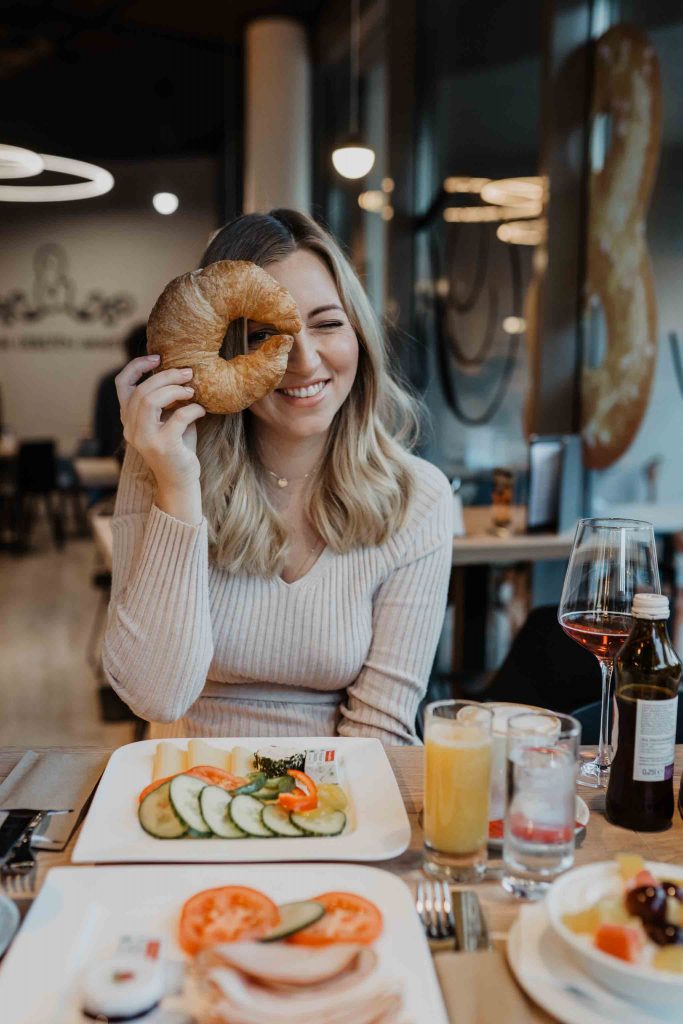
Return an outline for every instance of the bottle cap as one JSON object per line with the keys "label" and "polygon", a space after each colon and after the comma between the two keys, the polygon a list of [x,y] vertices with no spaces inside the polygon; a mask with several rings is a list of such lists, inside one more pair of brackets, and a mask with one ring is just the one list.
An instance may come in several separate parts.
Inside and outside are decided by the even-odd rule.
{"label": "bottle cap", "polygon": [[634,596],[632,608],[632,613],[634,617],[638,618],[655,620],[668,619],[670,614],[669,601],[665,595],[648,593],[639,593]]}

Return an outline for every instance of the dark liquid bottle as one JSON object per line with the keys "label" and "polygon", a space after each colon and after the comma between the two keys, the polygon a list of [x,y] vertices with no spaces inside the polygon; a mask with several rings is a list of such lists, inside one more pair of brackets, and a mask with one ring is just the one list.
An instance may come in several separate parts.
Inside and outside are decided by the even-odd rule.
{"label": "dark liquid bottle", "polygon": [[668,599],[660,595],[640,594],[634,598],[632,631],[615,658],[615,680],[617,748],[611,767],[606,799],[606,817],[614,824],[637,831],[659,831],[670,827],[674,810],[673,773],[678,695],[682,666],[669,638],[666,623],[669,614]]}

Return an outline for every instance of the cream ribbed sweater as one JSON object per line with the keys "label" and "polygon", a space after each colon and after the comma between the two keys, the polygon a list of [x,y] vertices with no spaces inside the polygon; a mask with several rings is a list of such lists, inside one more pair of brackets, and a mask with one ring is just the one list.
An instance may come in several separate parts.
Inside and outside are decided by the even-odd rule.
{"label": "cream ribbed sweater", "polygon": [[415,743],[414,725],[417,707],[426,687],[444,615],[452,549],[452,496],[446,477],[430,463],[411,456],[417,484],[406,523],[384,544],[337,555],[326,548],[310,571],[295,583],[225,572],[209,560],[206,521],[196,527],[182,523],[155,507],[153,478],[139,454],[129,446],[124,462],[113,521],[113,581],[102,663],[112,686],[137,714],[153,723],[152,736],[329,735],[376,736],[386,743]]}

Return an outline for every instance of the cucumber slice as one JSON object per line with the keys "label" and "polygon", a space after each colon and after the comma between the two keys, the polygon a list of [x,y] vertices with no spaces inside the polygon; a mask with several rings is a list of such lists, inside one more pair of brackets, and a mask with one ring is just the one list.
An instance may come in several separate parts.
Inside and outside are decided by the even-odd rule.
{"label": "cucumber slice", "polygon": [[138,810],[139,821],[142,827],[148,834],[160,839],[171,839],[183,837],[188,832],[188,825],[178,817],[171,804],[169,794],[170,782],[165,782],[146,796],[139,805]]}
{"label": "cucumber slice", "polygon": [[278,804],[270,804],[263,807],[262,812],[262,820],[265,826],[277,835],[281,837],[300,837],[304,835],[303,831],[292,822],[290,812],[285,808]]}
{"label": "cucumber slice", "polygon": [[264,824],[262,818],[263,804],[252,796],[247,794],[239,794],[233,797],[228,807],[228,812],[234,824],[249,836],[260,838],[272,837],[274,833]]}
{"label": "cucumber slice", "polygon": [[225,839],[243,838],[246,834],[234,824],[229,813],[229,805],[233,797],[221,786],[208,785],[200,792],[199,801],[201,813],[206,823],[215,835]]}
{"label": "cucumber slice", "polygon": [[170,781],[169,788],[170,801],[175,812],[188,826],[202,837],[209,836],[211,831],[202,815],[199,802],[199,795],[206,785],[204,781],[189,775],[179,774]]}
{"label": "cucumber slice", "polygon": [[314,836],[334,836],[339,834],[344,830],[346,823],[346,816],[342,811],[318,809],[310,812],[291,812],[291,821],[306,834]]}
{"label": "cucumber slice", "polygon": [[265,786],[252,794],[257,799],[264,802],[276,802],[278,799],[279,793],[271,788]]}
{"label": "cucumber slice", "polygon": [[270,790],[277,792],[275,793],[289,792],[293,791],[296,785],[294,778],[290,775],[283,775],[268,779],[267,778],[264,788]]}
{"label": "cucumber slice", "polygon": [[252,772],[248,774],[249,782],[230,791],[233,797],[234,796],[243,794],[246,795],[254,794],[265,786],[266,780],[266,775],[262,772]]}
{"label": "cucumber slice", "polygon": [[297,901],[278,906],[281,918],[280,922],[270,933],[258,940],[262,942],[271,942],[286,938],[307,927],[321,918],[325,912],[324,908],[321,904],[314,901]]}

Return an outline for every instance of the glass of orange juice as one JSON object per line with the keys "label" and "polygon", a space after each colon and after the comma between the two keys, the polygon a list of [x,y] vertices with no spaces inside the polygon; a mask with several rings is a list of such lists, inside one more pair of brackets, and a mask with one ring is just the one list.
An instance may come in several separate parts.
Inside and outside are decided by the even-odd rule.
{"label": "glass of orange juice", "polygon": [[457,882],[472,882],[481,879],[485,871],[486,861],[492,757],[492,731],[493,713],[485,706],[472,701],[444,700],[427,705],[425,712],[424,726],[425,760],[423,823],[425,857],[424,868],[430,875]]}

